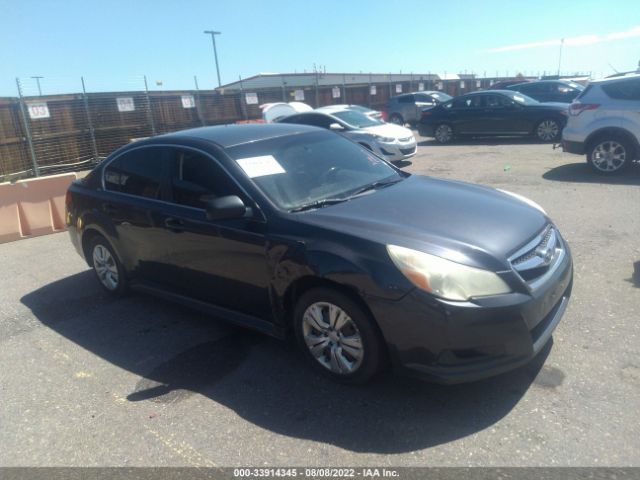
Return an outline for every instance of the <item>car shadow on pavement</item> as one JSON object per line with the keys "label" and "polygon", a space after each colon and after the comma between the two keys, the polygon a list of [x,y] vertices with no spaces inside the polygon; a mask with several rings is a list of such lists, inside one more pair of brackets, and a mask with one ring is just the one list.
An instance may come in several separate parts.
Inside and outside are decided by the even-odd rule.
{"label": "car shadow on pavement", "polygon": [[484,146],[507,145],[529,145],[533,144],[548,145],[550,149],[553,148],[553,143],[544,142],[532,137],[471,137],[457,138],[446,144],[440,144],[435,139],[427,137],[420,137],[422,139],[418,140],[418,146],[460,146],[469,145]]}
{"label": "car shadow on pavement", "polygon": [[593,171],[587,162],[583,162],[560,165],[549,170],[543,174],[543,178],[547,180],[567,182],[603,184],[634,185],[640,185],[640,164],[633,164],[625,171],[615,175],[600,175]]}
{"label": "car shadow on pavement", "polygon": [[[270,431],[291,437],[329,443],[351,451],[378,453],[402,453],[446,443],[490,427],[510,412],[534,382],[540,388],[554,388],[564,377],[561,371],[542,367],[551,347],[551,343],[528,365],[506,374],[479,382],[446,387],[385,373],[368,385],[355,387],[336,384],[316,373],[305,364],[301,355],[288,343],[229,326],[218,320],[154,298],[136,294],[114,299],[102,292],[91,271],[87,270],[44,286],[24,296],[21,300],[44,325],[93,354],[140,377],[136,387],[126,395],[129,402],[156,402],[169,408],[197,392],[231,409],[245,420]],[[217,426],[202,424],[203,429]]]}

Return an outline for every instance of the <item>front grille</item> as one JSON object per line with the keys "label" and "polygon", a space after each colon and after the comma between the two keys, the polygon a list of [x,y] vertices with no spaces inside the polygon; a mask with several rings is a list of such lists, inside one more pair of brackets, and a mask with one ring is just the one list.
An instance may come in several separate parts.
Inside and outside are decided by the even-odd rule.
{"label": "front grille", "polygon": [[530,242],[512,255],[509,260],[513,268],[520,276],[524,280],[531,285],[540,280],[541,277],[553,270],[563,254],[563,245],[557,230],[549,225]]}
{"label": "front grille", "polygon": [[400,148],[400,152],[404,155],[408,155],[413,153],[416,151],[416,147],[411,147],[413,148]]}

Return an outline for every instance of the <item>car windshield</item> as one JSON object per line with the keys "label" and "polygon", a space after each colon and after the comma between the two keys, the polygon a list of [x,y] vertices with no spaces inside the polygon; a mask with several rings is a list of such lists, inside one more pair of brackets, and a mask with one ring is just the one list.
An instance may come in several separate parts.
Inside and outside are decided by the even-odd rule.
{"label": "car windshield", "polygon": [[364,128],[368,127],[375,126],[382,124],[383,122],[372,118],[359,112],[352,110],[342,110],[344,111],[333,112],[332,115],[338,118],[353,127],[358,128]]}
{"label": "car windshield", "polygon": [[369,185],[379,182],[391,182],[400,180],[404,177],[382,159],[355,143],[331,132],[319,131],[270,139],[236,146],[226,150],[265,195],[281,209],[292,210],[311,204],[328,200],[343,200]]}
{"label": "car windshield", "polygon": [[541,103],[536,100],[530,97],[519,92],[511,92],[505,91],[504,94],[516,102],[523,105],[535,105]]}

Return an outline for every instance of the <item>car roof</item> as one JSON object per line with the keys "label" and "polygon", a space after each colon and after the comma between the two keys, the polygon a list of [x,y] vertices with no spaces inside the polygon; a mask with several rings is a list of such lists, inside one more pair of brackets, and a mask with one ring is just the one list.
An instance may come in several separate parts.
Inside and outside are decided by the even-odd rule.
{"label": "car roof", "polygon": [[494,90],[488,89],[490,90],[480,90],[466,93],[466,94],[460,96],[473,96],[483,94],[493,94],[497,93],[509,96],[513,95],[515,93],[511,90],[505,89],[498,89]]}
{"label": "car roof", "polygon": [[[351,106],[351,105],[342,104],[340,105],[333,105],[320,107],[314,110],[315,112],[320,113],[325,113],[342,111],[349,110]],[[304,112],[307,113],[311,113],[309,112]]]}
{"label": "car roof", "polygon": [[249,124],[212,126],[183,130],[156,137],[153,139],[163,139],[179,137],[189,137],[214,142],[226,148],[242,144],[314,131],[316,131],[317,127],[295,124],[271,123],[257,123],[255,124]]}
{"label": "car roof", "polygon": [[416,94],[427,94],[442,93],[446,94],[446,92],[429,90],[425,90],[423,91],[419,91],[409,92],[401,94],[391,97],[391,99],[394,99]]}
{"label": "car roof", "polygon": [[589,84],[590,83],[607,83],[612,82],[623,81],[631,79],[636,79],[640,78],[640,73],[626,73],[619,76],[615,76],[594,80],[590,80]]}

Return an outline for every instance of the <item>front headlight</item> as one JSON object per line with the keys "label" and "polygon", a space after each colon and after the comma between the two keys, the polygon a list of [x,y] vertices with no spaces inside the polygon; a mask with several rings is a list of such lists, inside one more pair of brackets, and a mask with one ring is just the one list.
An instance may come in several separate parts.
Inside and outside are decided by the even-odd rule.
{"label": "front headlight", "polygon": [[421,289],[448,300],[467,300],[472,297],[476,297],[509,293],[512,289],[496,274],[489,271],[464,265],[439,257],[411,249],[394,245],[387,245],[387,250],[391,259],[398,269],[416,286]]}
{"label": "front headlight", "polygon": [[378,135],[374,135],[377,141],[384,143],[391,143],[395,141],[395,138],[391,137],[386,137]]}

